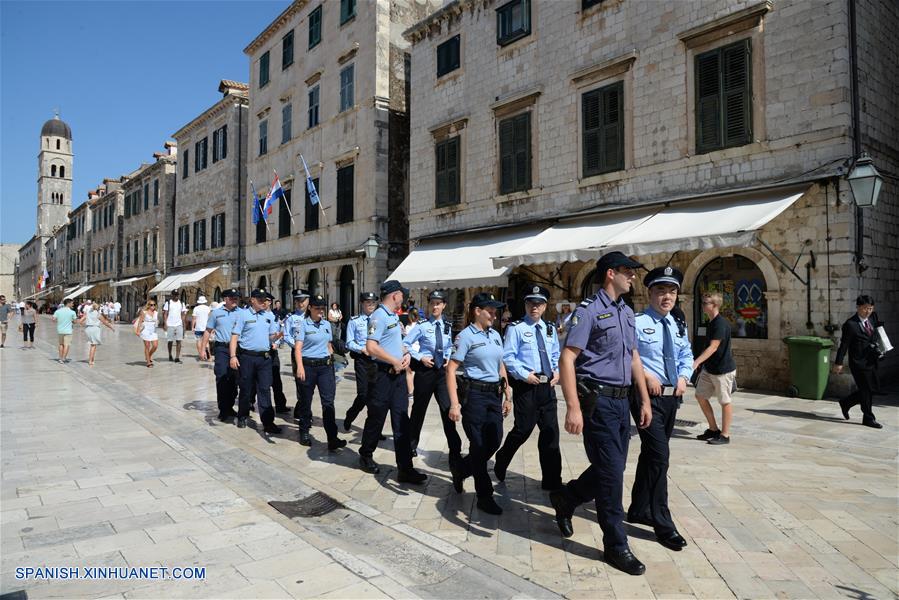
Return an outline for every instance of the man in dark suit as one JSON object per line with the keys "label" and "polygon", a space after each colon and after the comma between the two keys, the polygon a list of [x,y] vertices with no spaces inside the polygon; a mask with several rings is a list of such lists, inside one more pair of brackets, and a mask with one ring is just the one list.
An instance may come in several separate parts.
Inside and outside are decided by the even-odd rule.
{"label": "man in dark suit", "polygon": [[842,373],[844,356],[848,353],[850,370],[858,389],[847,397],[839,401],[844,419],[849,419],[849,410],[859,403],[863,414],[863,425],[874,428],[882,428],[881,424],[877,422],[872,410],[872,393],[878,389],[877,366],[880,354],[875,342],[875,330],[882,325],[874,311],[874,299],[868,295],[860,295],[856,302],[858,312],[843,324],[841,340],[834,363],[834,370],[837,374]]}

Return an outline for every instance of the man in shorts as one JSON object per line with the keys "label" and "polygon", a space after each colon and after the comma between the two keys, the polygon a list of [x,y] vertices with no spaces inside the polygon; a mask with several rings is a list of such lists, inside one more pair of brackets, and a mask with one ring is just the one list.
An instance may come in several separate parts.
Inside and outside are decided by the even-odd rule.
{"label": "man in shorts", "polygon": [[0,340],[0,348],[4,347],[7,336],[9,313],[15,310],[15,306],[13,305],[7,304],[5,296],[0,295],[0,336],[3,336]]}
{"label": "man in shorts", "polygon": [[62,364],[70,362],[68,355],[73,332],[73,323],[78,316],[72,307],[74,301],[71,299],[66,299],[61,307],[56,310],[52,318],[57,323],[58,343],[58,362]]}
{"label": "man in shorts", "polygon": [[[707,331],[708,347],[694,360],[693,367],[694,371],[701,365],[702,369],[696,384],[696,398],[708,422],[708,429],[696,438],[714,445],[724,445],[730,442],[730,428],[732,416],[731,396],[735,385],[736,365],[731,352],[731,324],[719,313],[723,298],[719,293],[703,294],[702,301],[702,310],[709,320],[706,325]],[[709,401],[713,397],[717,397],[722,409],[722,422],[720,430],[716,422],[713,410]]]}
{"label": "man in shorts", "polygon": [[202,294],[197,300],[197,305],[194,307],[192,317],[193,329],[197,345],[198,356],[198,360],[203,360],[204,350],[211,355],[212,354],[207,347],[208,341],[204,345],[203,337],[206,330],[208,318],[211,311],[206,297]]}
{"label": "man in shorts", "polygon": [[[165,302],[163,309],[163,328],[166,332],[167,336],[167,345],[170,362],[182,363],[180,358],[182,342],[186,325],[185,320],[186,320],[187,308],[184,303],[180,301],[180,294],[178,290],[172,290],[169,300]],[[177,351],[173,359],[172,352],[173,342]]]}

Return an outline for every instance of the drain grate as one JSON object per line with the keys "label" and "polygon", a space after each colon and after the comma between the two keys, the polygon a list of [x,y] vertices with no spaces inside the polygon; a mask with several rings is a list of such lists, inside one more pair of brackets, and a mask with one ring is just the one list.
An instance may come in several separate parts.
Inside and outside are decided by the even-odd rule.
{"label": "drain grate", "polygon": [[675,426],[686,427],[695,427],[700,423],[694,421],[679,419],[675,419]]}
{"label": "drain grate", "polygon": [[342,504],[333,498],[321,492],[317,492],[307,497],[292,501],[274,501],[268,502],[271,506],[289,518],[302,517],[316,517],[325,515],[339,508],[343,508]]}

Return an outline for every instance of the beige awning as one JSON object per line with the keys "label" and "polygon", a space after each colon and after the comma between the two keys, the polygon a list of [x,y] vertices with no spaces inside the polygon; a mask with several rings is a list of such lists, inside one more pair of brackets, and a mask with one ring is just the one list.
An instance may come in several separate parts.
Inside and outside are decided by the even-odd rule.
{"label": "beige awning", "polygon": [[150,294],[167,293],[185,286],[190,286],[196,284],[219,268],[217,265],[216,267],[208,267],[190,271],[184,271],[168,275],[162,281],[149,291]]}
{"label": "beige awning", "polygon": [[64,296],[63,300],[72,299],[80,297],[95,286],[95,284],[88,284],[77,288],[73,291],[69,293]]}

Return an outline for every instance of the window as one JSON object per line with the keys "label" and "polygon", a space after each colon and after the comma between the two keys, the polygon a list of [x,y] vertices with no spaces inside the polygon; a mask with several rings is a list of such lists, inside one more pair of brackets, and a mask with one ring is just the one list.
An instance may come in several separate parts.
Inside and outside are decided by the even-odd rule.
{"label": "window", "polygon": [[259,156],[263,155],[267,153],[267,140],[268,126],[267,120],[264,120],[259,123]]}
{"label": "window", "polygon": [[193,222],[193,251],[202,251],[206,249],[206,220],[204,219]]}
{"label": "window", "polygon": [[51,176],[54,177],[56,176],[57,169],[56,165],[51,165]]}
{"label": "window", "polygon": [[582,97],[582,139],[583,173],[584,177],[620,170],[624,168],[623,92],[623,83],[619,82],[602,88],[585,93]]}
{"label": "window", "polygon": [[436,148],[436,206],[439,207],[452,205],[460,202],[459,168],[460,158],[458,136],[437,143]]}
{"label": "window", "polygon": [[340,71],[340,108],[339,112],[343,112],[353,107],[354,101],[353,91],[354,77],[354,65],[351,64]]}
{"label": "window", "polygon": [[279,238],[288,237],[291,233],[291,223],[292,219],[291,212],[291,190],[284,190],[284,196],[279,203],[278,236]]}
{"label": "window", "polygon": [[260,216],[255,226],[256,228],[256,243],[264,243],[266,240],[266,231],[267,233],[266,221]]}
{"label": "window", "polygon": [[102,272],[104,272],[105,273],[108,269],[108,248],[104,248],[103,250],[102,257]]}
{"label": "window", "polygon": [[269,83],[269,51],[267,51],[260,57],[259,66],[259,84],[260,88],[263,87]]}
{"label": "window", "polygon": [[195,143],[195,173],[208,167],[208,138],[204,137],[203,139]]}
{"label": "window", "polygon": [[143,187],[143,210],[149,210],[149,183],[145,183]]}
{"label": "window", "polygon": [[[319,229],[319,211],[320,209],[318,205],[312,205],[307,186],[305,197],[305,231],[313,231]],[[321,198],[321,190],[319,182],[319,179],[313,179],[312,181],[315,188]]]}
{"label": "window", "polygon": [[178,228],[178,254],[181,255],[187,254],[190,250],[189,241],[190,243],[190,235],[189,225],[184,224]]}
{"label": "window", "polygon": [[308,49],[311,49],[320,43],[321,39],[322,13],[322,6],[320,5],[309,14],[309,26]]}
{"label": "window", "polygon": [[131,214],[131,196],[126,194],[124,205],[124,218],[130,218]]}
{"label": "window", "polygon": [[158,206],[159,202],[159,181],[157,178],[153,183],[153,202],[154,206]]}
{"label": "window", "polygon": [[61,145],[60,140],[56,140],[56,149],[60,149]]}
{"label": "window", "polygon": [[600,4],[603,0],[581,0],[581,7],[582,11],[587,9],[593,6]]}
{"label": "window", "polygon": [[132,210],[132,215],[138,215],[141,211],[140,192],[140,188],[132,194],[132,201],[133,205]]}
{"label": "window", "polygon": [[224,125],[213,132],[213,156],[212,161],[214,163],[227,157],[227,125]]}
{"label": "window", "polygon": [[351,164],[337,170],[337,224],[347,223],[353,221],[353,194],[354,172],[354,165]]}
{"label": "window", "polygon": [[530,23],[530,0],[512,0],[497,9],[497,44],[503,46],[517,40],[530,34],[531,30]]}
{"label": "window", "polygon": [[212,216],[212,242],[211,247],[214,248],[223,247],[225,244],[225,214],[223,213]]}
{"label": "window", "polygon": [[154,263],[157,261],[158,249],[158,233],[154,233],[152,240],[152,260]]}
{"label": "window", "polygon": [[182,179],[186,179],[189,174],[189,162],[188,151],[189,150],[185,149],[183,155]]}
{"label": "window", "polygon": [[531,186],[531,173],[530,126],[530,112],[526,112],[500,121],[499,128],[500,163],[500,193],[504,194],[519,191],[528,190]]}
{"label": "window", "polygon": [[750,39],[745,39],[730,45],[697,55],[695,61],[696,96],[695,101],[696,153],[704,153],[719,149],[743,145],[751,142],[752,135],[751,118],[751,54]]}
{"label": "window", "polygon": [[437,46],[437,78],[459,68],[460,64],[460,35],[456,35],[445,42]]}
{"label": "window", "polygon": [[60,166],[59,169],[59,177],[61,178],[65,178],[65,166]]}
{"label": "window", "polygon": [[292,136],[292,105],[288,103],[282,107],[282,136],[281,143],[283,144],[289,141]]}
{"label": "window", "polygon": [[292,30],[282,38],[282,70],[290,66],[294,61],[294,31]]}
{"label": "window", "polygon": [[309,90],[308,95],[309,108],[308,109],[308,128],[316,127],[319,123],[319,86],[315,86]]}
{"label": "window", "polygon": [[148,264],[149,260],[149,237],[144,235],[143,240],[143,264]]}
{"label": "window", "polygon": [[356,0],[340,0],[340,25],[342,25],[354,17],[356,13]]}

